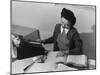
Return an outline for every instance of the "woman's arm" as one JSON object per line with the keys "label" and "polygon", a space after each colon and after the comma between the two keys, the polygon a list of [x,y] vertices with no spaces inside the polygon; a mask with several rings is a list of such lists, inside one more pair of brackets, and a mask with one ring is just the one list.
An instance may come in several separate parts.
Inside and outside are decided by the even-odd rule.
{"label": "woman's arm", "polygon": [[81,40],[79,35],[78,32],[75,32],[73,36],[73,42],[74,48],[69,51],[69,54],[73,54],[77,55],[78,54],[82,54],[83,53],[82,50],[82,44],[83,46],[82,40]]}
{"label": "woman's arm", "polygon": [[42,43],[46,44],[53,43],[53,38],[54,40],[53,36],[50,37],[44,40],[42,40]]}

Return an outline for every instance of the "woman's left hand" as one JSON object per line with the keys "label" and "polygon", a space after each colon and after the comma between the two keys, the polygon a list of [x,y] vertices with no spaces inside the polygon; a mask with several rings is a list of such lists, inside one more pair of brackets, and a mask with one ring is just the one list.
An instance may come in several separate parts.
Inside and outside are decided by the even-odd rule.
{"label": "woman's left hand", "polygon": [[68,50],[63,53],[68,54],[69,54],[69,51]]}
{"label": "woman's left hand", "polygon": [[58,52],[57,57],[61,57],[65,55],[64,54],[62,51],[59,51],[59,54]]}

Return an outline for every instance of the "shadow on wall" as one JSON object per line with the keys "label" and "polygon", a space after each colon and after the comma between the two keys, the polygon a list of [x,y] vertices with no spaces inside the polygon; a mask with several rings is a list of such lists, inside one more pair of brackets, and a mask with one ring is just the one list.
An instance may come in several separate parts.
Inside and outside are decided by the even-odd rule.
{"label": "shadow on wall", "polygon": [[95,26],[94,24],[91,28],[93,32],[87,33],[80,33],[80,36],[83,41],[83,52],[91,59],[96,59],[96,54],[95,56],[96,52],[96,48],[95,45],[96,47],[95,36]]}

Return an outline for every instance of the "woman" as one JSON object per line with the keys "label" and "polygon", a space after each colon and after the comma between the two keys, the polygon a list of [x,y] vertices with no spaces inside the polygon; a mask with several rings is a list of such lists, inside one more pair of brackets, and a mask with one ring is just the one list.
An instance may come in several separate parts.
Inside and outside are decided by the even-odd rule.
{"label": "woman", "polygon": [[46,44],[53,43],[54,43],[54,51],[61,51],[63,53],[67,53],[73,55],[77,55],[82,54],[82,42],[79,36],[79,34],[76,28],[74,28],[75,22],[76,22],[76,18],[73,12],[65,8],[63,8],[61,14],[61,24],[57,24],[55,27],[54,31],[53,36],[47,39],[43,40],[42,39],[42,43]]}

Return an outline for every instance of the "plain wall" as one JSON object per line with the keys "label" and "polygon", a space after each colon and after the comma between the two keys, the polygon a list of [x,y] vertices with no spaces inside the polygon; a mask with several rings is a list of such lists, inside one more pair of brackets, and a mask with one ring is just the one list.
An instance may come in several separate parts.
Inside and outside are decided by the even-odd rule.
{"label": "plain wall", "polygon": [[75,26],[80,34],[80,35],[82,39],[84,44],[83,48],[85,53],[90,56],[88,57],[91,58],[95,58],[95,30],[92,29],[93,25],[95,28],[95,7],[93,6],[83,6],[75,5],[71,5],[65,4],[67,5],[61,4],[56,4],[40,3],[28,2],[24,2],[12,1],[12,25],[18,25],[32,28],[36,28],[40,30],[40,35],[42,39],[44,39],[51,36],[53,32],[55,24],[60,23],[60,14],[63,7],[67,8],[73,11],[74,12],[77,19]]}

